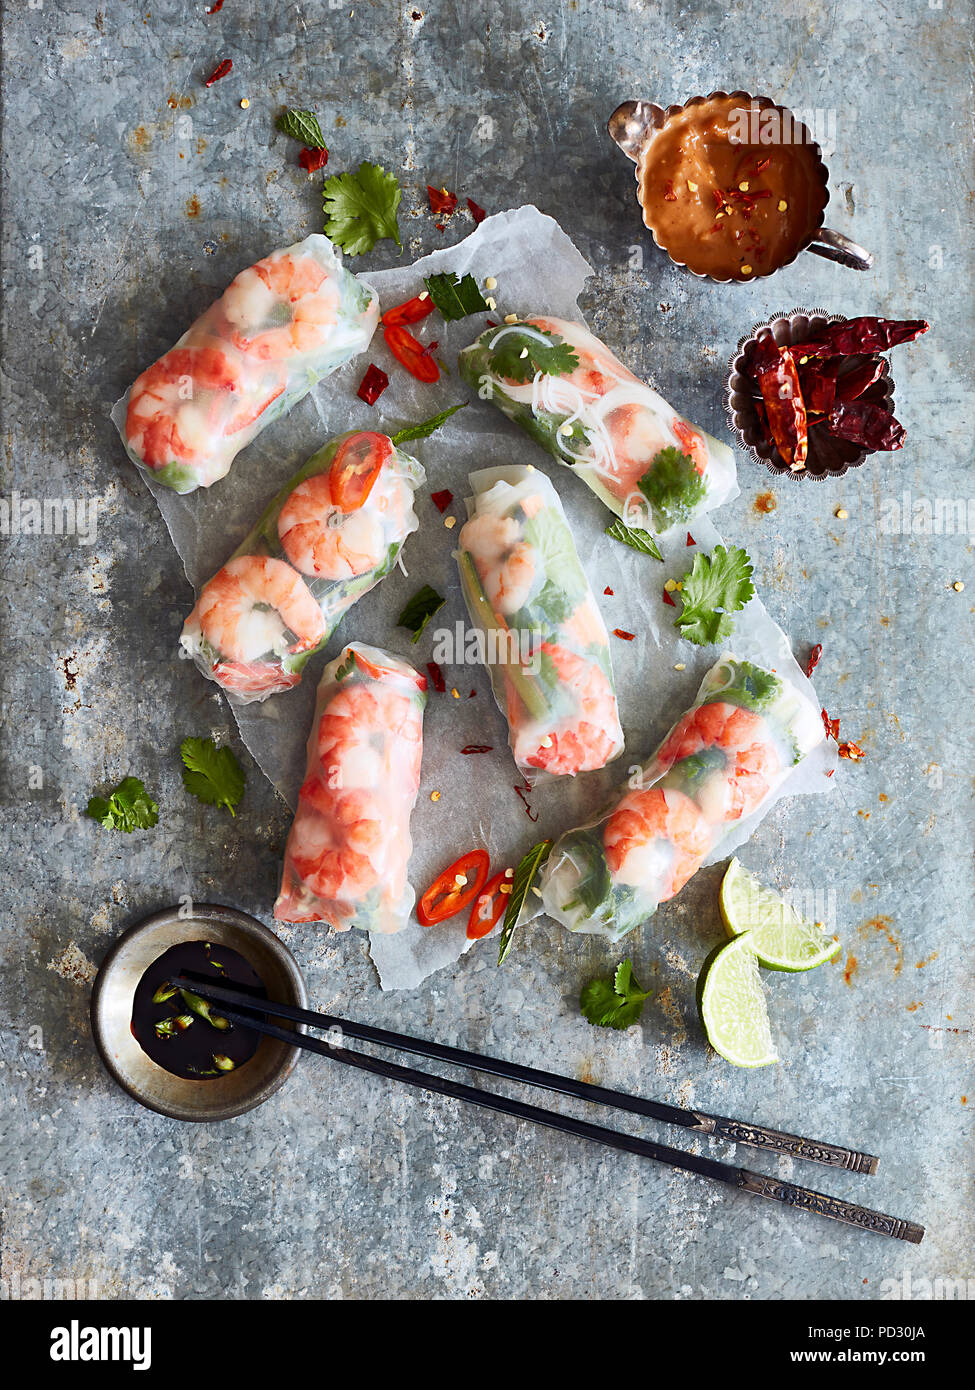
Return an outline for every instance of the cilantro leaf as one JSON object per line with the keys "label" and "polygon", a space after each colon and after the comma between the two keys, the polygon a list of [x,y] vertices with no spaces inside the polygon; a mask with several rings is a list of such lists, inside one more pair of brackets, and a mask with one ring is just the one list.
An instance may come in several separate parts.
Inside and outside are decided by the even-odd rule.
{"label": "cilantro leaf", "polygon": [[470,403],[464,402],[453,406],[415,425],[406,426],[391,437],[394,446],[413,440],[428,437],[443,425],[449,417]]}
{"label": "cilantro leaf", "polygon": [[748,709],[759,710],[767,707],[782,689],[782,682],[774,673],[747,661],[730,660],[722,664],[721,670],[727,672],[727,682],[714,690],[705,702],[727,701]]}
{"label": "cilantro leaf", "polygon": [[447,321],[458,320],[477,312],[487,311],[488,306],[472,274],[468,273],[461,280],[450,271],[423,279],[424,283],[436,307]]}
{"label": "cilantro leaf", "polygon": [[516,868],[505,913],[499,945],[498,965],[502,965],[510,950],[513,934],[516,927],[529,891],[539,870],[548,858],[553,842],[546,839],[532,847],[525,855]]}
{"label": "cilantro leaf", "polygon": [[317,116],[314,112],[301,109],[287,108],[277,117],[276,126],[279,131],[297,140],[306,147],[314,149],[325,149],[325,143]]}
{"label": "cilantro leaf", "polygon": [[356,173],[345,172],[329,177],[323,185],[323,204],[326,215],[325,234],[351,256],[360,255],[372,250],[378,240],[391,239],[402,246],[396,213],[403,193],[395,177],[378,165],[363,160]]}
{"label": "cilantro leaf", "polygon": [[445,604],[445,598],[437,593],[430,585],[424,585],[408,602],[403,609],[397,621],[397,625],[410,629],[413,633],[412,642],[416,644],[431,618]]}
{"label": "cilantro leaf", "polygon": [[655,539],[650,533],[643,529],[629,527],[622,520],[618,519],[607,528],[605,533],[614,539],[642,553],[647,554],[660,561],[664,560]]}
{"label": "cilantro leaf", "polygon": [[182,774],[185,788],[203,803],[226,807],[235,817],[234,807],[242,797],[245,781],[245,774],[233,751],[227,746],[218,747],[212,738],[205,739],[186,737],[179,748],[185,765]]}
{"label": "cilantro leaf", "polygon": [[85,813],[108,829],[117,829],[129,834],[136,829],[148,829],[158,823],[158,805],[148,794],[141,780],[133,775],[122,780],[108,798],[94,796],[90,798]]}
{"label": "cilantro leaf", "polygon": [[650,504],[655,525],[661,531],[689,517],[704,498],[707,490],[704,479],[697,471],[691,458],[674,445],[658,451],[648,469],[636,485]]}
{"label": "cilantro leaf", "polygon": [[[504,334],[491,351],[490,366],[497,375],[517,383],[526,383],[538,373],[560,376],[573,371],[580,363],[572,346],[557,339],[551,332],[527,326],[520,332],[516,324],[511,331],[502,330]],[[550,339],[551,346],[539,342],[539,337]]]}
{"label": "cilantro leaf", "polygon": [[734,628],[731,614],[741,609],[753,597],[755,590],[752,581],[753,566],[746,551],[739,547],[726,548],[722,545],[716,545],[711,556],[697,554],[693,567],[683,578],[681,593],[684,609],[674,621],[684,637],[698,645],[706,645],[722,641],[730,636]]}
{"label": "cilantro leaf", "polygon": [[653,991],[642,991],[633,977],[632,964],[628,959],[620,963],[612,977],[598,977],[590,981],[581,991],[580,1004],[582,1013],[594,1026],[609,1027],[623,1031],[638,1021],[642,1013],[644,1002]]}

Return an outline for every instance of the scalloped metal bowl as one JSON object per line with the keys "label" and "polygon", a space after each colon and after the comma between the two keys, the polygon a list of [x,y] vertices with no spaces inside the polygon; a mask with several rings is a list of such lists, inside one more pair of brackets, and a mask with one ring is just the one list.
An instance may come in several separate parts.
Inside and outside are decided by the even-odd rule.
{"label": "scalloped metal bowl", "polygon": [[232,948],[246,958],[261,978],[270,998],[307,1008],[307,994],[302,974],[291,952],[267,927],[249,915],[221,905],[196,904],[190,916],[179,915],[186,909],[172,908],[155,913],[127,930],[112,947],[100,968],[93,987],[90,1012],[94,1041],[109,1074],[133,1098],[151,1110],[182,1121],[211,1122],[237,1117],[263,1103],[287,1081],[298,1059],[301,1050],[265,1035],[253,1056],[237,1070],[220,1077],[198,1081],[177,1077],[156,1064],[141,1048],[130,1029],[135,988],[148,966],[170,947],[188,941],[208,941]]}
{"label": "scalloped metal bowl", "polygon": [[[755,405],[755,386],[744,370],[745,354],[761,331],[768,328],[780,347],[805,341],[828,323],[840,321],[847,317],[824,310],[799,308],[756,324],[748,335],[742,337],[730,359],[726,393],[726,415],[739,447],[775,475],[786,475],[797,480],[811,478],[816,481],[843,476],[849,469],[860,466],[871,452],[851,442],[834,438],[821,426],[813,426],[809,432],[809,446],[805,469],[792,470],[773,445],[765,442]],[[893,412],[894,383],[886,359],[879,378],[860,398]]]}

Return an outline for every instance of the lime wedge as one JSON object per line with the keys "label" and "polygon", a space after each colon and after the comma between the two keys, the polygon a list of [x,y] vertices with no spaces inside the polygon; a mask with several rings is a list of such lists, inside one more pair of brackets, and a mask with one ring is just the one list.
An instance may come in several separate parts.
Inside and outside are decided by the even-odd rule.
{"label": "lime wedge", "polygon": [[698,986],[698,1002],[702,1023],[711,1046],[729,1062],[742,1067],[761,1067],[778,1061],[773,1044],[757,959],[746,934],[720,946],[709,956],[702,970]]}
{"label": "lime wedge", "polygon": [[773,970],[789,972],[803,972],[821,965],[834,958],[841,949],[841,943],[819,926],[803,920],[779,894],[764,885],[733,857],[722,881],[719,897],[720,910],[728,935],[734,938],[748,932],[749,942],[761,965]]}

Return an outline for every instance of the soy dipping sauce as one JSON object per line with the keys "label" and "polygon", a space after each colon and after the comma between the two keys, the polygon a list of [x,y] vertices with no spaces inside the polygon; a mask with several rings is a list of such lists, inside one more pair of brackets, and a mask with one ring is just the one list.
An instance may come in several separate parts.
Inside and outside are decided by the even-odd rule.
{"label": "soy dipping sauce", "polygon": [[260,998],[267,998],[267,992],[261,979],[242,955],[222,944],[183,942],[167,950],[148,967],[135,990],[130,1031],[149,1058],[175,1076],[192,1080],[216,1080],[245,1064],[255,1053],[262,1037],[259,1033],[222,1019],[219,1002],[205,1003],[212,1018],[229,1026],[222,1028],[202,1017],[179,990],[161,1002],[152,1002],[175,974],[185,974],[224,983]]}

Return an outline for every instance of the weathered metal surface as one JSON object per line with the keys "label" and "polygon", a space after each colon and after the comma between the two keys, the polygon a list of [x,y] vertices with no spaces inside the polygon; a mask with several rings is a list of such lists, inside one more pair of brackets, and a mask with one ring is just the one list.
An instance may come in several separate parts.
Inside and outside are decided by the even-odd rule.
{"label": "weathered metal surface", "polygon": [[[534,12],[509,4],[226,4],[217,15],[171,0],[138,9],[35,0],[4,13],[4,341],[2,497],[101,500],[95,536],[2,535],[5,899],[0,987],[0,1280],[25,1291],[29,1279],[61,1279],[103,1296],[885,1297],[974,1274],[970,1196],[972,1063],[971,712],[971,282],[969,56],[957,40],[969,11],[956,0],[892,12],[855,3],[712,6],[588,0]],[[123,926],[185,893],[269,917],[288,815],[256,770],[234,822],[184,795],[176,750],[183,735],[233,727],[227,709],[172,653],[191,595],[152,500],[125,459],[106,412],[126,385],[246,263],[320,225],[319,178],[306,178],[271,122],[284,101],[321,112],[334,170],[374,157],[400,173],[409,255],[465,234],[463,215],[441,235],[425,208],[424,183],[445,184],[491,209],[530,200],[557,216],[599,271],[586,306],[595,329],[696,421],[721,434],[724,363],[741,334],[766,314],[800,305],[931,319],[932,333],[896,356],[897,413],[909,430],[906,448],[825,485],[793,485],[740,460],[741,497],[719,514],[722,532],[751,550],[767,604],[801,649],[821,640],[820,693],[868,757],[841,769],[837,796],[782,803],[742,856],[772,882],[800,888],[845,939],[842,960],[817,980],[769,979],[780,1067],[740,1074],[706,1052],[693,1011],[693,976],[721,932],[715,900],[720,867],[704,871],[629,947],[638,977],[656,987],[639,1029],[611,1036],[579,1021],[577,989],[607,958],[601,943],[543,929],[499,971],[477,951],[412,995],[381,996],[362,939],[287,931],[318,1007],[881,1153],[878,1175],[814,1174],[784,1158],[768,1170],[927,1224],[926,1242],[913,1249],[710,1188],[706,1183],[309,1062],[265,1108],[220,1128],[185,1127],[139,1109],[106,1078],[90,1045],[86,1010],[91,969]],[[876,253],[876,269],[860,276],[806,255],[778,277],[745,288],[685,278],[648,243],[635,206],[631,167],[603,134],[606,117],[627,96],[667,100],[739,85],[815,113],[832,145],[830,223]],[[157,828],[125,838],[82,817],[88,795],[130,772],[142,775],[162,806]],[[234,72],[208,91],[202,82],[224,55]],[[392,263],[388,244],[364,264]]]}

